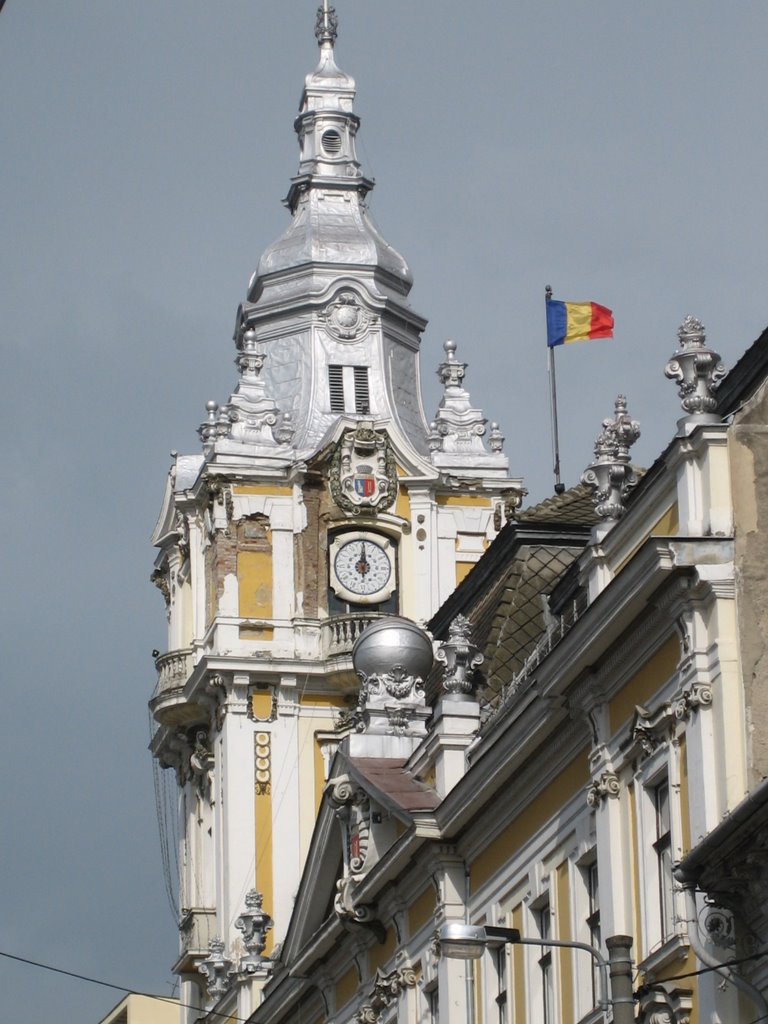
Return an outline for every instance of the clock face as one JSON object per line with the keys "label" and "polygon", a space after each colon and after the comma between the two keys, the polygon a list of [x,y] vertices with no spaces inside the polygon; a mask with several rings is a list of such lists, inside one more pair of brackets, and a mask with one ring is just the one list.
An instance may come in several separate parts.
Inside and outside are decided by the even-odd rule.
{"label": "clock face", "polygon": [[371,597],[393,589],[389,586],[393,571],[391,558],[386,548],[387,542],[359,536],[353,539],[340,542],[333,559],[333,573],[340,586],[356,597]]}

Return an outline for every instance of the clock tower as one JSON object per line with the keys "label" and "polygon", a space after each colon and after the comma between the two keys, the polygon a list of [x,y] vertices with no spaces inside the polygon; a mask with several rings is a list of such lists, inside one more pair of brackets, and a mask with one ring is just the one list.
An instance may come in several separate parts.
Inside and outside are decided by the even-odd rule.
{"label": "clock tower", "polygon": [[319,64],[306,79],[296,123],[300,163],[285,200],[291,217],[283,234],[264,251],[237,314],[234,339],[238,380],[226,403],[208,402],[199,453],[174,457],[153,541],[158,550],[153,578],[166,599],[169,650],[157,658],[158,681],[150,703],[155,726],[151,750],[160,767],[174,770],[177,796],[179,955],[175,965],[189,1021],[214,1006],[247,1018],[288,925],[329,765],[358,693],[349,653],[356,638],[375,620],[390,613],[426,622],[476,562],[500,526],[504,503],[521,495],[520,480],[510,477],[501,434],[471,403],[454,342],[446,342],[438,372],[444,392],[432,420],[424,417],[419,386],[419,348],[426,322],[407,303],[412,280],[408,264],[375,227],[366,204],[374,183],[364,175],[356,151],[355,83],[335,62],[336,15],[326,4],[317,13]]}

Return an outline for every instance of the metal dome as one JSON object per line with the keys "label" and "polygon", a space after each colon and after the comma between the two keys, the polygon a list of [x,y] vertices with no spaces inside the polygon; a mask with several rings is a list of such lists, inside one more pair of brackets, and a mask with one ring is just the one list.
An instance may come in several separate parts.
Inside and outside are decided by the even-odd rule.
{"label": "metal dome", "polygon": [[428,675],[433,663],[432,643],[426,632],[407,618],[392,616],[377,621],[367,628],[356,641],[352,650],[352,659],[355,670],[366,676],[389,673],[395,665],[404,667],[408,674],[423,679]]}

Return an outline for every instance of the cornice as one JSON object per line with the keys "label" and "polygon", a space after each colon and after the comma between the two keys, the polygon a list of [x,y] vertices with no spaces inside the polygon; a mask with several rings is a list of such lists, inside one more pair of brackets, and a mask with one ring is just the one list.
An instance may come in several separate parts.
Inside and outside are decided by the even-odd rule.
{"label": "cornice", "polygon": [[[586,722],[582,719],[569,719],[565,705],[541,701],[537,708],[529,707],[527,715],[517,719],[513,728],[506,733],[503,742],[496,743],[475,760],[468,771],[435,812],[435,819],[445,839],[462,843],[462,834],[476,819],[488,814],[488,805],[494,800],[493,815],[499,830],[528,806],[535,795],[561,772],[591,742]],[[557,738],[556,744],[547,742],[554,733]],[[476,840],[481,845],[487,841],[487,835]],[[508,784],[513,777],[515,781],[514,788]],[[467,846],[467,856],[471,856],[471,846]]]}

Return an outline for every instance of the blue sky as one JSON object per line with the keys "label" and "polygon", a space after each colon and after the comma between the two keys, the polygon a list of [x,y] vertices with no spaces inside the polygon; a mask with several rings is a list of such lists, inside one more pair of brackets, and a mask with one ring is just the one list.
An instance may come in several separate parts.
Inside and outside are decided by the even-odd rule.
{"label": "blue sky", "polygon": [[[168,993],[177,940],[162,883],[149,754],[146,703],[155,681],[150,650],[165,647],[163,601],[148,581],[153,555],[149,544],[171,450],[195,451],[206,399],[225,400],[236,378],[231,337],[235,311],[262,250],[283,230],[287,215],[281,204],[298,159],[292,124],[305,73],[315,65],[314,4],[300,0],[134,0],[7,0],[0,16],[1,316],[5,437],[2,745],[8,770],[1,798],[0,949],[140,989]],[[558,352],[563,477],[571,485],[590,460],[594,438],[621,391],[644,432],[632,454],[649,466],[670,437],[680,412],[675,387],[662,376],[684,314],[697,314],[729,366],[768,324],[766,201],[768,67],[764,58],[768,8],[761,2],[585,0],[462,3],[457,0],[339,0],[338,63],[357,78],[363,168],[378,181],[370,205],[385,236],[410,262],[415,278],[411,304],[431,321],[423,343],[422,374],[428,415],[439,399],[435,372],[446,337],[456,339],[474,402],[503,427],[512,472],[523,476],[533,500],[549,494],[552,486],[543,296],[546,283],[560,299],[599,301],[615,310],[616,338]],[[69,1024],[99,1019],[120,994],[0,961],[4,1010]]]}

